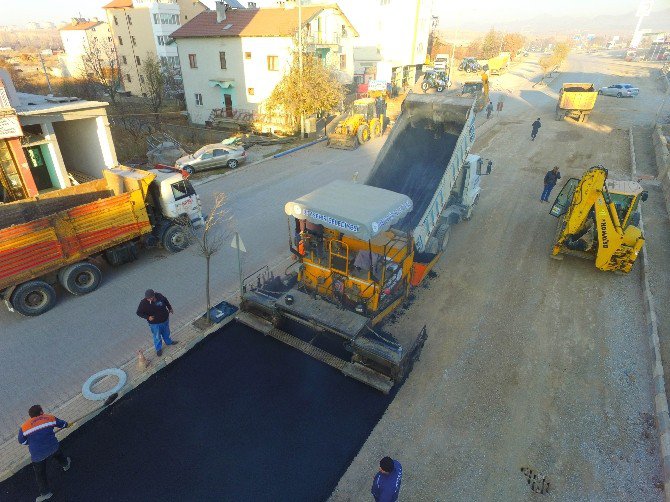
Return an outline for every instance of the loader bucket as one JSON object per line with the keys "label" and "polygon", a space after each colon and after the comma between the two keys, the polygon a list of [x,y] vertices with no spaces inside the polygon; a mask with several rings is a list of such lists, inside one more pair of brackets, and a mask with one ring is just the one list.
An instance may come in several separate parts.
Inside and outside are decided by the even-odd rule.
{"label": "loader bucket", "polygon": [[354,135],[349,135],[343,134],[333,133],[328,136],[327,146],[331,148],[351,150],[356,149],[359,145],[358,138]]}

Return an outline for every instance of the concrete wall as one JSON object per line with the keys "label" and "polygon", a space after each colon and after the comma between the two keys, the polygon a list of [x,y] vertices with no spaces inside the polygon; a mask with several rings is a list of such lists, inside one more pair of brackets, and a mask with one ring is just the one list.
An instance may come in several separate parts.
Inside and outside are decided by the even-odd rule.
{"label": "concrete wall", "polygon": [[658,171],[658,178],[662,186],[666,200],[666,207],[670,215],[670,153],[668,147],[668,137],[670,137],[670,126],[666,125],[657,124],[654,129],[653,136],[653,141],[656,159],[656,163]]}
{"label": "concrete wall", "polygon": [[62,122],[55,122],[53,125],[58,143],[66,169],[79,171],[99,179],[103,169],[111,167],[109,155],[104,152],[100,140],[97,118],[87,118]]}

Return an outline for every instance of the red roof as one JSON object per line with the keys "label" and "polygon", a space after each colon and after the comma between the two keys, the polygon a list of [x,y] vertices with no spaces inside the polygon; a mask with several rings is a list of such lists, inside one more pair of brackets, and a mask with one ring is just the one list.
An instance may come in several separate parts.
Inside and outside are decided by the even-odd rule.
{"label": "red roof", "polygon": [[74,24],[70,24],[60,29],[60,31],[75,31],[86,30],[104,23],[97,21],[89,21],[87,22],[81,22]]}
{"label": "red roof", "polygon": [[[298,22],[298,9],[274,8],[264,8],[260,9],[231,9],[226,14],[226,19],[217,24],[217,16],[215,11],[206,11],[202,12],[171,34],[171,38],[210,37],[253,37],[276,36],[292,36],[297,32]],[[307,23],[314,17],[324,10],[331,8],[339,10],[338,6],[302,6],[302,14],[303,24]]]}
{"label": "red roof", "polygon": [[132,0],[112,0],[111,2],[107,4],[102,7],[103,9],[122,8],[132,8],[133,4]]}

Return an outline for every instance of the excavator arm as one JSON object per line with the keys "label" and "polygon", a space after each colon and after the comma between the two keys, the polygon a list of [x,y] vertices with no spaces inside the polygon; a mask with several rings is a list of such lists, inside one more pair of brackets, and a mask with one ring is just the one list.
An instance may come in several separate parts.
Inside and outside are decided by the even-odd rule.
{"label": "excavator arm", "polygon": [[[559,194],[549,214],[560,218],[556,241],[553,248],[552,255],[566,252],[580,256],[594,254],[597,269],[629,272],[644,242],[641,232],[637,227],[630,225],[623,229],[615,206],[607,190],[607,169],[601,166],[596,166],[588,170],[580,180],[573,179],[569,180]],[[579,241],[590,231],[593,235],[593,239],[598,243],[586,249],[584,244],[580,245]]]}

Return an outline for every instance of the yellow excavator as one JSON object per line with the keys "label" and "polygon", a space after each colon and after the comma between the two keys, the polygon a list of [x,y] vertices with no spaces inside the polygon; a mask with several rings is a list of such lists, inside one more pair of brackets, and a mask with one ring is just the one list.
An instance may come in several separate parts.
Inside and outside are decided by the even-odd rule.
{"label": "yellow excavator", "polygon": [[640,215],[637,209],[640,200],[647,201],[647,193],[636,181],[620,181],[608,179],[608,170],[601,165],[590,168],[580,179],[572,178],[568,180],[557,197],[550,211],[551,215],[559,218],[556,242],[553,247],[552,256],[557,257],[561,253],[595,260],[596,267],[601,270],[626,273],[630,271],[644,243],[644,238],[641,231],[638,227]]}
{"label": "yellow excavator", "polygon": [[327,146],[333,148],[352,150],[373,138],[381,136],[384,126],[386,102],[382,96],[378,96],[359,99],[354,101],[350,115],[341,121],[337,126],[334,132],[328,135]]}

